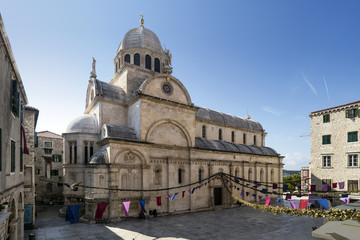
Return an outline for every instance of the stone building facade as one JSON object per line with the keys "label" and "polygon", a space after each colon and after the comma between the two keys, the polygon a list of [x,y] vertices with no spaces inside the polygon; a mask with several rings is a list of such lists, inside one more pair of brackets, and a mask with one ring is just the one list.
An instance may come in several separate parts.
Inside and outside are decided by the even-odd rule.
{"label": "stone building facade", "polygon": [[[248,179],[269,182],[282,182],[282,156],[272,149],[265,146],[266,133],[260,123],[251,119],[238,117],[194,105],[186,88],[178,79],[172,76],[171,57],[169,50],[163,49],[157,36],[142,25],[127,32],[119,46],[114,60],[115,72],[113,79],[108,83],[96,79],[95,60],[88,85],[84,115],[72,120],[63,134],[64,140],[64,183],[80,183],[93,188],[78,187],[78,191],[73,191],[69,188],[64,188],[65,204],[83,203],[82,220],[93,221],[98,202],[110,202],[104,214],[104,220],[117,221],[124,216],[122,201],[131,200],[129,215],[136,215],[140,213],[139,199],[146,200],[146,209],[155,209],[159,212],[170,213],[196,211],[202,209],[212,209],[216,206],[231,206],[234,202],[220,180],[216,180],[187,197],[180,197],[173,201],[163,198],[162,206],[157,206],[156,197],[183,191],[188,191],[189,187],[181,187],[187,184],[196,183],[214,174],[221,172]],[[111,191],[103,188],[122,189],[134,189],[140,191]],[[180,187],[176,190],[154,191],[141,191],[167,188]],[[242,196],[247,200],[254,200],[252,190],[245,190],[252,192],[247,196]],[[230,190],[239,197],[241,191]]]}
{"label": "stone building facade", "polygon": [[0,239],[23,239],[24,222],[24,177],[23,154],[24,148],[23,107],[28,101],[21,77],[5,30],[4,24],[0,14],[0,114],[0,206]]}
{"label": "stone building facade", "polygon": [[[63,204],[64,200],[63,193],[63,185],[55,182],[63,182],[63,140],[61,136],[55,133],[48,131],[44,131],[40,132],[37,132],[37,146],[35,149],[35,156],[36,160],[35,165],[36,194],[36,204]],[[51,181],[44,181],[43,178],[50,180]]]}
{"label": "stone building facade", "polygon": [[35,130],[39,113],[39,110],[33,107],[25,106],[24,117],[24,126],[26,138],[27,146],[30,154],[24,155],[24,219],[25,229],[32,229],[35,224],[35,162],[35,140],[36,134]]}
{"label": "stone building facade", "polygon": [[[359,136],[360,124],[359,111],[360,101],[355,102],[322,110],[310,113],[311,123],[311,160],[310,164],[311,184],[316,186],[316,190],[322,190],[322,184],[328,184],[330,190],[351,191],[357,192],[359,189],[360,169],[359,161],[360,147]],[[344,182],[344,189],[341,190],[338,183],[336,188],[332,188],[332,183]]]}

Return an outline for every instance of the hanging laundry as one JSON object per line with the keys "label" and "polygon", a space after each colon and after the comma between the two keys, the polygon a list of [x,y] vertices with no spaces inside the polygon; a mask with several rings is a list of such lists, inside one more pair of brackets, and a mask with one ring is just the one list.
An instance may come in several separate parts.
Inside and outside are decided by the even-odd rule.
{"label": "hanging laundry", "polygon": [[298,210],[299,209],[306,209],[307,207],[308,199],[301,199],[300,202]]}
{"label": "hanging laundry", "polygon": [[289,201],[290,205],[293,209],[297,209],[297,207],[295,201],[296,200],[291,199],[287,200]]}
{"label": "hanging laundry", "polygon": [[350,198],[348,197],[344,197],[339,199],[344,202],[348,205],[350,202]]}
{"label": "hanging laundry", "polygon": [[124,210],[125,216],[128,217],[129,216],[128,211],[129,213],[130,201],[123,201],[122,203]]}
{"label": "hanging laundry", "polygon": [[277,201],[276,202],[278,203],[284,200],[283,198],[277,198]]}
{"label": "hanging laundry", "polygon": [[337,183],[332,183],[332,188],[337,188]]}
{"label": "hanging laundry", "polygon": [[238,183],[239,183],[239,178],[237,177],[235,177],[235,182]]}
{"label": "hanging laundry", "polygon": [[156,197],[157,201],[157,206],[161,206],[161,196],[157,196],[159,197]]}
{"label": "hanging laundry", "polygon": [[327,199],[316,199],[316,202],[317,200],[319,204],[326,210],[327,210],[331,207],[329,207]]}
{"label": "hanging laundry", "polygon": [[188,190],[188,194],[190,197],[191,194],[191,190]]}
{"label": "hanging laundry", "polygon": [[95,219],[97,219],[101,220],[103,218],[103,214],[105,210],[109,204],[109,202],[101,202],[103,203],[98,203],[97,205],[97,209],[95,215]]}
{"label": "hanging laundry", "polygon": [[172,196],[169,194],[166,195],[169,200],[170,200]]}
{"label": "hanging laundry", "polygon": [[288,185],[283,185],[283,190],[286,191],[288,190]]}
{"label": "hanging laundry", "polygon": [[145,214],[146,213],[145,206],[145,200],[142,199],[140,200],[139,201],[141,205],[142,210]]}
{"label": "hanging laundry", "polygon": [[277,184],[274,183],[273,185],[273,189],[277,189]]}
{"label": "hanging laundry", "polygon": [[242,190],[241,195],[242,196],[244,196],[244,190]]}
{"label": "hanging laundry", "polygon": [[199,187],[199,190],[203,185],[202,183]]}
{"label": "hanging laundry", "polygon": [[260,201],[262,198],[262,196],[260,195],[258,197]]}
{"label": "hanging laundry", "polygon": [[266,197],[266,200],[265,205],[268,206],[270,205],[271,198],[270,197]]}
{"label": "hanging laundry", "polygon": [[240,189],[238,186],[237,188],[238,192]]}
{"label": "hanging laundry", "polygon": [[191,192],[193,194],[196,188],[193,188]]}
{"label": "hanging laundry", "polygon": [[246,192],[246,196],[250,195],[249,194],[249,192]]}
{"label": "hanging laundry", "polygon": [[81,204],[77,204],[73,205],[66,205],[67,207],[66,215],[65,217],[65,221],[70,221],[70,223],[76,223],[78,222],[79,214],[79,209],[81,206]]}
{"label": "hanging laundry", "polygon": [[170,200],[172,200],[176,197],[178,193],[175,193],[171,198]]}
{"label": "hanging laundry", "polygon": [[344,186],[345,182],[339,182],[339,189],[344,189]]}
{"label": "hanging laundry", "polygon": [[267,193],[268,191],[269,190],[264,188],[260,191],[263,193]]}
{"label": "hanging laundry", "polygon": [[328,191],[328,184],[322,184],[322,191]]}
{"label": "hanging laundry", "polygon": [[316,191],[316,185],[311,185],[311,191]]}
{"label": "hanging laundry", "polygon": [[286,196],[285,200],[288,200],[292,198],[291,194],[286,194]]}
{"label": "hanging laundry", "polygon": [[182,191],[182,198],[184,198],[185,192],[186,191]]}

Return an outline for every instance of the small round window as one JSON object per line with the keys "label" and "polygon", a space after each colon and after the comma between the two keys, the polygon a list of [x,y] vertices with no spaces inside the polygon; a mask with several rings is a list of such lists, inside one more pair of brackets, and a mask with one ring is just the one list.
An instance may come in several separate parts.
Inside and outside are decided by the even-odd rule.
{"label": "small round window", "polygon": [[172,87],[169,83],[165,83],[162,85],[162,89],[165,94],[171,94],[172,92]]}

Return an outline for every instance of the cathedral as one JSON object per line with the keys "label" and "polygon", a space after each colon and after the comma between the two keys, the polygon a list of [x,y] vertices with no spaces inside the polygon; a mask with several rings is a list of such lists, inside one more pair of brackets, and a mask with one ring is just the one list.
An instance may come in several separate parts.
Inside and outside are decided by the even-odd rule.
{"label": "cathedral", "polygon": [[[193,103],[187,90],[180,80],[172,76],[171,54],[169,50],[163,49],[156,34],[144,26],[141,19],[141,26],[128,31],[118,47],[114,60],[114,75],[109,83],[97,79],[95,58],[87,89],[85,110],[83,115],[70,122],[63,136],[64,140],[64,160],[63,164],[64,182],[69,184],[78,183],[79,187],[64,187],[65,205],[81,204],[80,215],[84,222],[93,222],[98,203],[109,203],[103,215],[103,221],[114,222],[128,214],[124,212],[123,201],[130,201],[128,216],[138,216],[141,209],[139,200],[145,200],[145,210],[157,209],[157,212],[166,214],[197,211],[232,206],[236,203],[219,179],[215,179],[191,194],[189,190],[214,174],[221,172],[241,178],[267,183],[282,182],[283,157],[271,148],[265,146],[266,133],[261,124],[247,116],[243,118],[198,106]],[[245,200],[254,201],[253,192],[245,196],[235,189],[231,189],[232,193]],[[164,196],[174,196],[175,192],[180,194],[175,198],[171,199]],[[239,190],[244,190],[245,184]],[[159,205],[159,196],[162,200]]]}

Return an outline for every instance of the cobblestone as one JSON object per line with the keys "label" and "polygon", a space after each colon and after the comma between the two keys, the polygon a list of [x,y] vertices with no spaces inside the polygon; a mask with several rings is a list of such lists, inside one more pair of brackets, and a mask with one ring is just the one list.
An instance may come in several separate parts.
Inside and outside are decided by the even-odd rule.
{"label": "cobblestone", "polygon": [[147,240],[154,239],[252,239],[288,239],[297,240],[316,239],[311,236],[313,225],[318,227],[324,223],[324,219],[313,219],[307,216],[301,217],[285,215],[274,215],[243,206],[241,207],[211,211],[192,213],[154,218],[143,220],[135,218],[131,218],[115,224],[86,224],[82,223],[72,224],[65,222],[64,218],[49,215],[45,216],[40,216],[36,223],[37,229],[25,231],[25,240],[30,233],[36,233],[36,240],[47,240],[96,239],[143,239]]}

